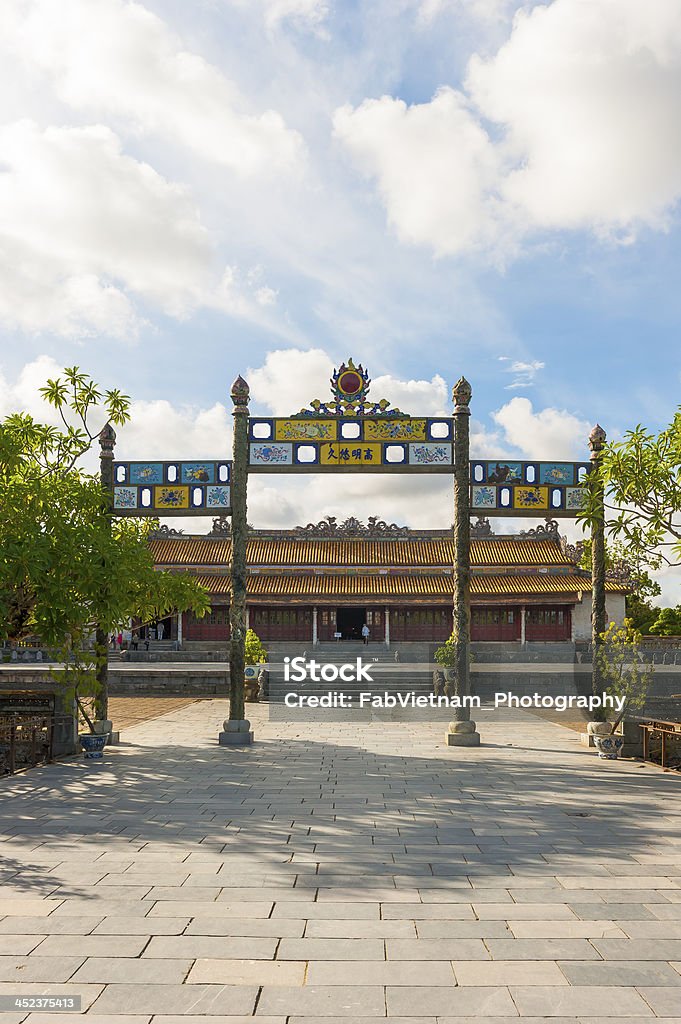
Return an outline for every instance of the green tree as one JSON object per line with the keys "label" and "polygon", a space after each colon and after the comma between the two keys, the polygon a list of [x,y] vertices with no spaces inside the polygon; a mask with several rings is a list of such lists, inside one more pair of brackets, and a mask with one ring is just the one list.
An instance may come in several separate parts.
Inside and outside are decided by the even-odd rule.
{"label": "green tree", "polygon": [[652,626],[660,614],[661,608],[648,601],[640,599],[636,594],[626,595],[626,615],[632,622],[633,627],[638,630],[644,635],[650,634]]}
{"label": "green tree", "polygon": [[[606,572],[609,577],[627,586],[629,590],[625,599],[625,610],[627,618],[631,619],[633,627],[645,634],[656,618],[660,609],[652,605],[649,599],[662,593],[658,582],[652,578],[649,571],[651,567],[646,558],[641,553],[631,552],[622,541],[614,539],[606,542]],[[580,568],[591,571],[591,539],[587,538],[580,542],[581,556],[579,563]]]}
{"label": "green tree", "polygon": [[681,635],[681,606],[676,608],[663,608],[659,610],[659,614],[657,618],[650,627],[650,633],[654,635],[663,636],[677,636]]}
{"label": "green tree", "polygon": [[[623,441],[606,443],[602,454],[601,469],[605,491],[606,526],[609,536],[625,543],[629,558],[645,561],[653,570],[663,564],[674,565],[681,563],[681,407],[667,428],[656,434],[640,425],[625,433]],[[598,514],[594,492],[588,494],[585,506],[579,517],[582,522],[590,525]]]}
{"label": "green tree", "polygon": [[[94,677],[96,666],[107,654],[101,648],[86,655],[77,653],[91,647],[95,626],[109,633],[134,616],[145,620],[161,617],[172,611],[189,609],[202,616],[209,606],[209,594],[187,575],[156,571],[146,540],[156,521],[114,518],[109,514],[108,498],[97,475],[85,471],[81,460],[91,451],[99,433],[92,419],[123,425],[129,418],[129,399],[118,390],[103,391],[75,366],[41,390],[44,398],[60,414],[61,428],[43,424],[24,413],[8,415],[0,424],[0,641],[17,641],[29,635],[38,635],[45,644],[70,655],[83,677],[78,685],[81,691],[88,672]],[[98,694],[98,716],[106,716],[106,693]]]}

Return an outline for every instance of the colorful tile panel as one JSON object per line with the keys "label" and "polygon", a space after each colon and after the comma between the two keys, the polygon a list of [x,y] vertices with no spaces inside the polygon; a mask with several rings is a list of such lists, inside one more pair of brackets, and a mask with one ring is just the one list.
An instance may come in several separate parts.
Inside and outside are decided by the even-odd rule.
{"label": "colorful tile panel", "polygon": [[215,483],[215,464],[211,462],[184,462],[180,464],[180,479],[181,483],[190,485],[192,484],[211,483]]}
{"label": "colorful tile panel", "polygon": [[586,495],[584,488],[580,487],[565,487],[565,509],[580,510],[583,506]]}
{"label": "colorful tile panel", "polygon": [[523,483],[523,463],[514,461],[508,462],[501,460],[496,462],[488,462],[487,467],[486,482],[493,484],[501,484],[510,485]]}
{"label": "colorful tile panel", "polygon": [[475,485],[471,489],[471,505],[473,509],[495,509],[497,506],[497,489],[495,486]]}
{"label": "colorful tile panel", "polygon": [[164,481],[163,468],[163,463],[143,463],[137,462],[130,464],[129,483],[133,485],[138,485],[147,486],[157,484],[162,484]]}
{"label": "colorful tile panel", "polygon": [[514,488],[514,507],[520,509],[548,509],[548,488],[540,486],[518,486]]}
{"label": "colorful tile panel", "polygon": [[205,489],[206,503],[207,508],[216,509],[214,508],[226,509],[230,507],[231,494],[231,490],[229,486],[210,486]]}
{"label": "colorful tile panel", "polygon": [[452,445],[449,443],[427,443],[419,444],[411,443],[409,446],[409,464],[416,465],[428,466],[435,465],[452,465]]}
{"label": "colorful tile panel", "polygon": [[138,502],[138,491],[136,487],[118,486],[113,487],[113,505],[114,509],[136,509]]}
{"label": "colorful tile panel", "polygon": [[572,463],[540,463],[538,484],[557,485],[571,485],[575,483],[575,465]]}
{"label": "colorful tile panel", "polygon": [[251,443],[249,461],[251,465],[267,465],[280,466],[292,464],[292,457],[293,447],[291,443],[278,443],[269,442],[260,444],[256,443]]}
{"label": "colorful tile panel", "polygon": [[426,420],[409,418],[401,419],[385,418],[387,419],[368,419],[363,421],[364,431],[364,439],[368,441],[424,441],[426,437]]}
{"label": "colorful tile panel", "polygon": [[154,508],[158,510],[167,509],[184,509],[189,508],[189,487],[181,485],[166,485],[154,487]]}
{"label": "colorful tile panel", "polygon": [[337,436],[337,429],[338,425],[336,420],[328,419],[311,420],[303,419],[275,419],[274,424],[274,440],[279,441],[304,441],[309,440],[314,441],[335,440]]}

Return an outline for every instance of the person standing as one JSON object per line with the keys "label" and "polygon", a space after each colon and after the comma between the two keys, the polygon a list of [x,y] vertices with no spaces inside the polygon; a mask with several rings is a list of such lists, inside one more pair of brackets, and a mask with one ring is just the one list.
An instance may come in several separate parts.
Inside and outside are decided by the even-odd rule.
{"label": "person standing", "polygon": [[157,637],[159,641],[162,641],[164,636],[164,623],[160,621],[157,625]]}
{"label": "person standing", "polygon": [[367,645],[368,643],[370,632],[369,628],[366,622],[365,622],[362,627],[361,633],[362,635],[364,645]]}

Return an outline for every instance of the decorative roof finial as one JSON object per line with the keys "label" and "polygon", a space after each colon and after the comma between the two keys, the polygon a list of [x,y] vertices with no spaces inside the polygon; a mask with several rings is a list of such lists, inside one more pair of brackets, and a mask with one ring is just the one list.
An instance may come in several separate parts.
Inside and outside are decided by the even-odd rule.
{"label": "decorative roof finial", "polygon": [[589,446],[592,452],[599,452],[603,447],[607,436],[605,430],[597,423],[590,432],[589,439]]}
{"label": "decorative roof finial", "polygon": [[331,398],[324,401],[315,398],[308,407],[293,416],[300,417],[372,416],[384,418],[406,415],[396,408],[391,408],[391,403],[385,399],[375,401],[368,398],[371,382],[368,372],[361,363],[357,364],[351,357],[335,369],[330,380],[331,388]]}
{"label": "decorative roof finial", "polygon": [[239,406],[244,406],[248,404],[250,392],[250,389],[247,383],[240,374],[232,384],[231,391],[231,395],[234,405]]}
{"label": "decorative roof finial", "polygon": [[100,453],[102,457],[113,456],[113,452],[116,440],[116,433],[110,422],[107,422],[98,435],[100,446]]}
{"label": "decorative roof finial", "polygon": [[468,406],[472,396],[472,388],[469,382],[462,375],[452,389],[452,398],[456,406]]}

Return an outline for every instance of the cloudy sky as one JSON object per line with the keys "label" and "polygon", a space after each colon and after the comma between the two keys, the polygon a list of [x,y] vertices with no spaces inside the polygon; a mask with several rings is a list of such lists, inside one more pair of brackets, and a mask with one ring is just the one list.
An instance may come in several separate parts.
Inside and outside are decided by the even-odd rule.
{"label": "cloudy sky", "polygon": [[[251,382],[254,410],[288,413],[327,391],[330,369],[349,355],[369,366],[374,394],[414,413],[447,411],[451,385],[462,372],[472,382],[476,453],[585,458],[585,436],[596,419],[615,437],[639,421],[659,429],[679,404],[681,377],[678,198],[681,193],[681,5],[675,0],[309,0],[4,0],[0,6],[0,410],[35,406],[35,388],[58,367],[75,364],[134,397],[134,421],[119,436],[120,457],[223,457],[229,449],[228,386],[239,371]],[[450,523],[450,495],[441,477],[427,488],[409,478],[310,478],[292,483],[273,477],[252,481],[251,518],[255,525],[293,525],[328,514],[377,514],[418,527]],[[664,595],[676,604],[680,595],[668,575]]]}

